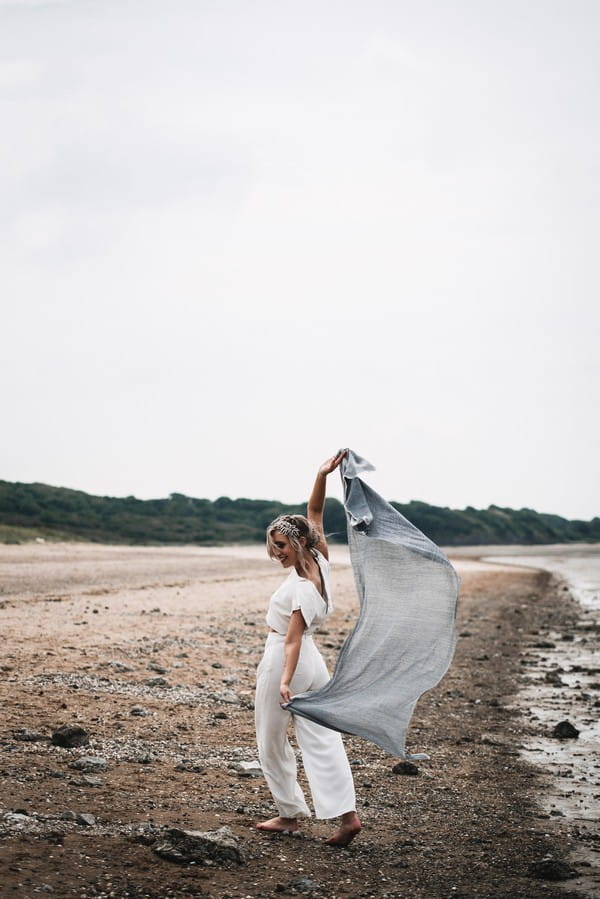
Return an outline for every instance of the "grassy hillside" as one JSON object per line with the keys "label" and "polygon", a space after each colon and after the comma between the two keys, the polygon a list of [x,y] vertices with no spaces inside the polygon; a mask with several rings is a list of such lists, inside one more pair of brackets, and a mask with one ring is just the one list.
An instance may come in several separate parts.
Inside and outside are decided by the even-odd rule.
{"label": "grassy hillside", "polygon": [[[48,539],[82,539],[100,542],[136,544],[214,544],[263,541],[266,525],[281,512],[304,512],[304,505],[291,506],[270,500],[230,499],[225,496],[213,501],[172,494],[167,499],[139,500],[132,496],[121,498],[93,496],[84,492],[34,483],[30,484],[0,481],[0,542],[20,542],[41,537]],[[414,501],[407,504],[392,504],[433,540],[441,545],[528,544],[580,541],[600,542],[600,517],[589,521],[570,521],[559,516],[540,513],[527,509],[514,510],[492,506],[484,510],[473,509],[454,510]],[[329,499],[326,506],[325,531],[333,540],[346,541],[344,507],[337,500]]]}

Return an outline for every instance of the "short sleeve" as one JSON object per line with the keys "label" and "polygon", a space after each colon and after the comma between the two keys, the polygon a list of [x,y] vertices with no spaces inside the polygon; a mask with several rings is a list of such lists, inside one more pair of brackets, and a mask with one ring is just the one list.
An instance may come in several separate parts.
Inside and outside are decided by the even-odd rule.
{"label": "short sleeve", "polygon": [[295,586],[292,602],[291,611],[300,610],[307,628],[310,628],[315,618],[323,619],[325,609],[325,602],[320,596],[311,582],[301,579],[300,578]]}

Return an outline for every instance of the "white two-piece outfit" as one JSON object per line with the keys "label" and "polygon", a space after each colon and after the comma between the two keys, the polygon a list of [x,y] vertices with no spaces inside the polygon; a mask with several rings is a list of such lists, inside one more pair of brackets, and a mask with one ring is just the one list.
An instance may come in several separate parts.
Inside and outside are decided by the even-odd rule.
{"label": "white two-piece outfit", "polygon": [[[292,612],[300,609],[306,626],[296,669],[290,684],[292,694],[320,689],[329,679],[327,668],[312,638],[312,634],[332,610],[329,583],[329,563],[322,554],[315,552],[314,556],[320,568],[325,600],[310,579],[302,578],[294,568],[287,578],[271,597],[266,620],[271,630],[267,638],[263,657],[258,668],[255,708],[256,733],[261,767],[281,817],[292,818],[311,814],[297,779],[296,757],[286,735],[291,714],[281,707],[280,683],[284,665],[284,642]],[[294,716],[295,730],[311,792],[316,816],[324,819],[336,817],[355,809],[355,793],[352,775],[340,733],[298,716]]]}

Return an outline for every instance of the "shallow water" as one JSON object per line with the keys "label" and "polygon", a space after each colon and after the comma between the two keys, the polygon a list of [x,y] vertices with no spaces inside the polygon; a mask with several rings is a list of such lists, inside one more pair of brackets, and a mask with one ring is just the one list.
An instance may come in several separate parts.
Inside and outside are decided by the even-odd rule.
{"label": "shallow water", "polygon": [[[548,812],[579,822],[597,834],[600,808],[600,718],[598,710],[598,683],[600,679],[600,647],[597,632],[600,608],[600,545],[581,546],[521,547],[515,552],[511,546],[482,560],[486,562],[547,570],[565,582],[572,596],[581,604],[580,624],[573,634],[548,633],[552,648],[535,651],[537,662],[528,685],[520,693],[517,704],[539,729],[538,735],[530,740],[522,750],[523,756],[546,770],[553,778],[543,803]],[[580,732],[577,740],[558,740],[551,736],[552,729],[560,720],[569,720]],[[558,672],[559,681],[554,684],[545,683],[538,676]]]}
{"label": "shallow water", "polygon": [[509,547],[506,554],[485,557],[482,561],[539,568],[552,572],[566,581],[573,597],[579,601],[584,608],[600,610],[600,545],[594,544],[584,549],[561,546],[545,548],[540,553],[540,548],[536,546],[537,553],[531,554],[532,549],[512,555]]}

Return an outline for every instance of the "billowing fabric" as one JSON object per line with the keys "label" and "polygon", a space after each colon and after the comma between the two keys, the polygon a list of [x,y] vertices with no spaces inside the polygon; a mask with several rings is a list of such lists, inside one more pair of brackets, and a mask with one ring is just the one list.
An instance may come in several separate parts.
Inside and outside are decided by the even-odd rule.
{"label": "billowing fabric", "polygon": [[359,477],[362,472],[374,470],[371,464],[350,450],[341,464],[350,553],[361,608],[357,622],[340,652],[333,676],[321,690],[293,697],[286,709],[335,730],[362,736],[399,758],[425,757],[407,754],[405,747],[406,734],[417,699],[440,680],[448,668],[454,652],[455,638],[454,628],[459,580],[451,564],[439,548]]}
{"label": "billowing fabric", "polygon": [[281,634],[287,634],[291,613],[296,610],[301,610],[306,627],[305,633],[310,635],[322,624],[333,608],[330,596],[329,577],[329,564],[323,555],[315,551],[314,555],[320,569],[324,590],[323,598],[311,580],[301,577],[295,569],[291,570],[287,578],[271,596],[266,617],[266,621],[270,628]]}

